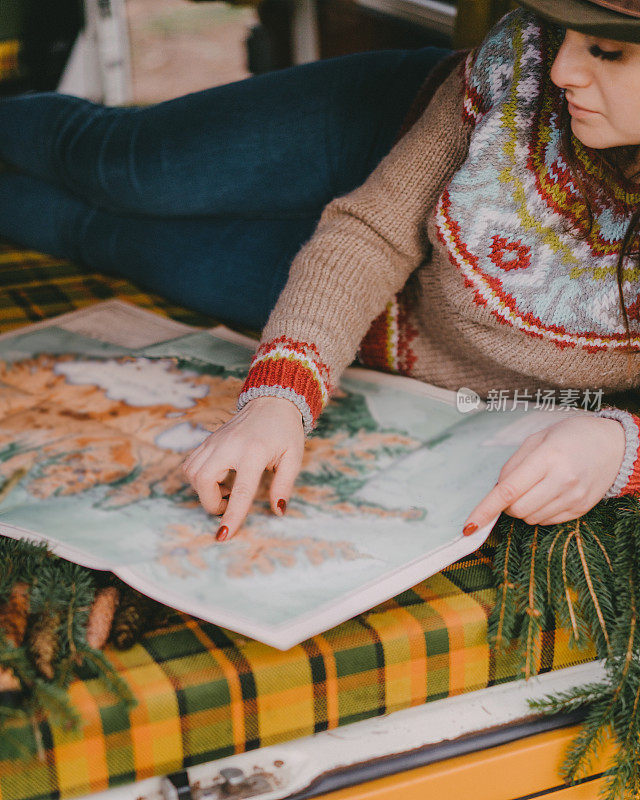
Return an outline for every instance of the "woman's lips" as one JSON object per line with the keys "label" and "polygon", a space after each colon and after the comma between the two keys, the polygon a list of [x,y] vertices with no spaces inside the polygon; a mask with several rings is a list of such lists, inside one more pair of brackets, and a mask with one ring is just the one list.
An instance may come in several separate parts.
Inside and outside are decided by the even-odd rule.
{"label": "woman's lips", "polygon": [[568,110],[571,116],[574,117],[579,118],[592,116],[599,113],[579,106],[575,104],[568,100]]}

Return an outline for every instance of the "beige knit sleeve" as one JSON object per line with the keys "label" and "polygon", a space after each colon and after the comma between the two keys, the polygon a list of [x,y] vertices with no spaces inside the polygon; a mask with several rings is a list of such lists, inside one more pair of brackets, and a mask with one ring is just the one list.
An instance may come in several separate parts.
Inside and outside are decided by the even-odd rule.
{"label": "beige knit sleeve", "polygon": [[268,395],[284,397],[295,402],[302,414],[307,432],[313,427],[345,367],[350,364],[372,321],[407,281],[410,274],[423,262],[429,250],[425,219],[445,185],[467,154],[471,127],[464,113],[464,64],[458,64],[442,84],[420,118],[388,154],[361,187],[332,201],[324,210],[313,237],[302,247],[292,264],[288,280],[266,324],[260,344],[238,402],[239,409],[253,397]]}

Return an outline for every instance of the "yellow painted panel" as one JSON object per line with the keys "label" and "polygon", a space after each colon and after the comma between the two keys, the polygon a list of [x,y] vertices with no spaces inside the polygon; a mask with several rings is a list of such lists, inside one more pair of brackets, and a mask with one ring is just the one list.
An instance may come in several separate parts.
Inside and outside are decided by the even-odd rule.
{"label": "yellow painted panel", "polygon": [[565,788],[561,790],[545,794],[541,796],[545,800],[600,800],[605,783],[605,779],[598,779],[577,786]]}
{"label": "yellow painted panel", "polygon": [[[573,727],[540,734],[507,744],[390,776],[363,784],[323,795],[321,800],[424,800],[431,798],[442,800],[460,797],[471,797],[475,800],[518,800],[532,794],[556,800],[597,800],[604,780],[597,779],[572,787],[562,787],[558,772],[565,750],[580,729]],[[599,774],[607,768],[614,748],[609,746],[595,765],[592,774]]]}

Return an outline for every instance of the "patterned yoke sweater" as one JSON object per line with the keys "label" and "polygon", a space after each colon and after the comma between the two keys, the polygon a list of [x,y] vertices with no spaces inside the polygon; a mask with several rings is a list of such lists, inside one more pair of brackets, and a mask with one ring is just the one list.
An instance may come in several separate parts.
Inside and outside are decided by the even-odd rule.
{"label": "patterned yoke sweater", "polygon": [[[483,396],[500,389],[530,393],[540,389],[566,388],[617,391],[636,385],[639,364],[640,332],[632,330],[633,353],[623,352],[627,341],[619,305],[615,263],[633,209],[640,201],[640,187],[630,183],[622,185],[600,165],[596,154],[574,139],[577,156],[602,184],[591,232],[585,224],[585,208],[563,155],[560,128],[563,94],[548,78],[563,33],[520,8],[503,19],[480,47],[457,65],[439,87],[425,111],[360,188],[328,204],[314,234],[294,260],[287,283],[269,319],[238,402],[239,409],[258,395],[288,398],[300,408],[306,432],[310,432],[343,372],[356,355],[364,365],[414,377],[454,391],[465,385]],[[599,412],[622,423],[627,443],[624,461],[608,496],[640,491],[639,417],[611,408]],[[631,325],[640,318],[637,267],[627,263],[623,288]]]}

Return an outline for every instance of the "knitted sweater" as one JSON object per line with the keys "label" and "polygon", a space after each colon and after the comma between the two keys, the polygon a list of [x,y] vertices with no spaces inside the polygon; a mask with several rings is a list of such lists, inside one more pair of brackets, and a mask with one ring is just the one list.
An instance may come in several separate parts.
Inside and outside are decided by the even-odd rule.
{"label": "knitted sweater", "polygon": [[[253,397],[268,395],[288,398],[300,408],[306,431],[311,430],[343,372],[357,353],[362,364],[406,375],[453,390],[466,385],[484,396],[495,390],[527,392],[564,387],[618,391],[635,385],[639,365],[640,335],[632,330],[633,355],[622,352],[626,341],[614,266],[633,208],[640,200],[637,186],[618,184],[597,165],[596,154],[576,141],[577,155],[604,185],[590,234],[585,226],[585,209],[562,154],[559,123],[563,94],[548,78],[563,33],[521,8],[504,17],[480,47],[454,69],[437,90],[425,111],[360,188],[329,203],[313,236],[294,259],[288,281],[266,325],[237,405],[240,410]],[[614,409],[601,413],[619,419],[628,438],[625,459],[611,494],[640,491],[639,418]],[[637,269],[627,265],[623,289],[631,322],[640,318]]]}

